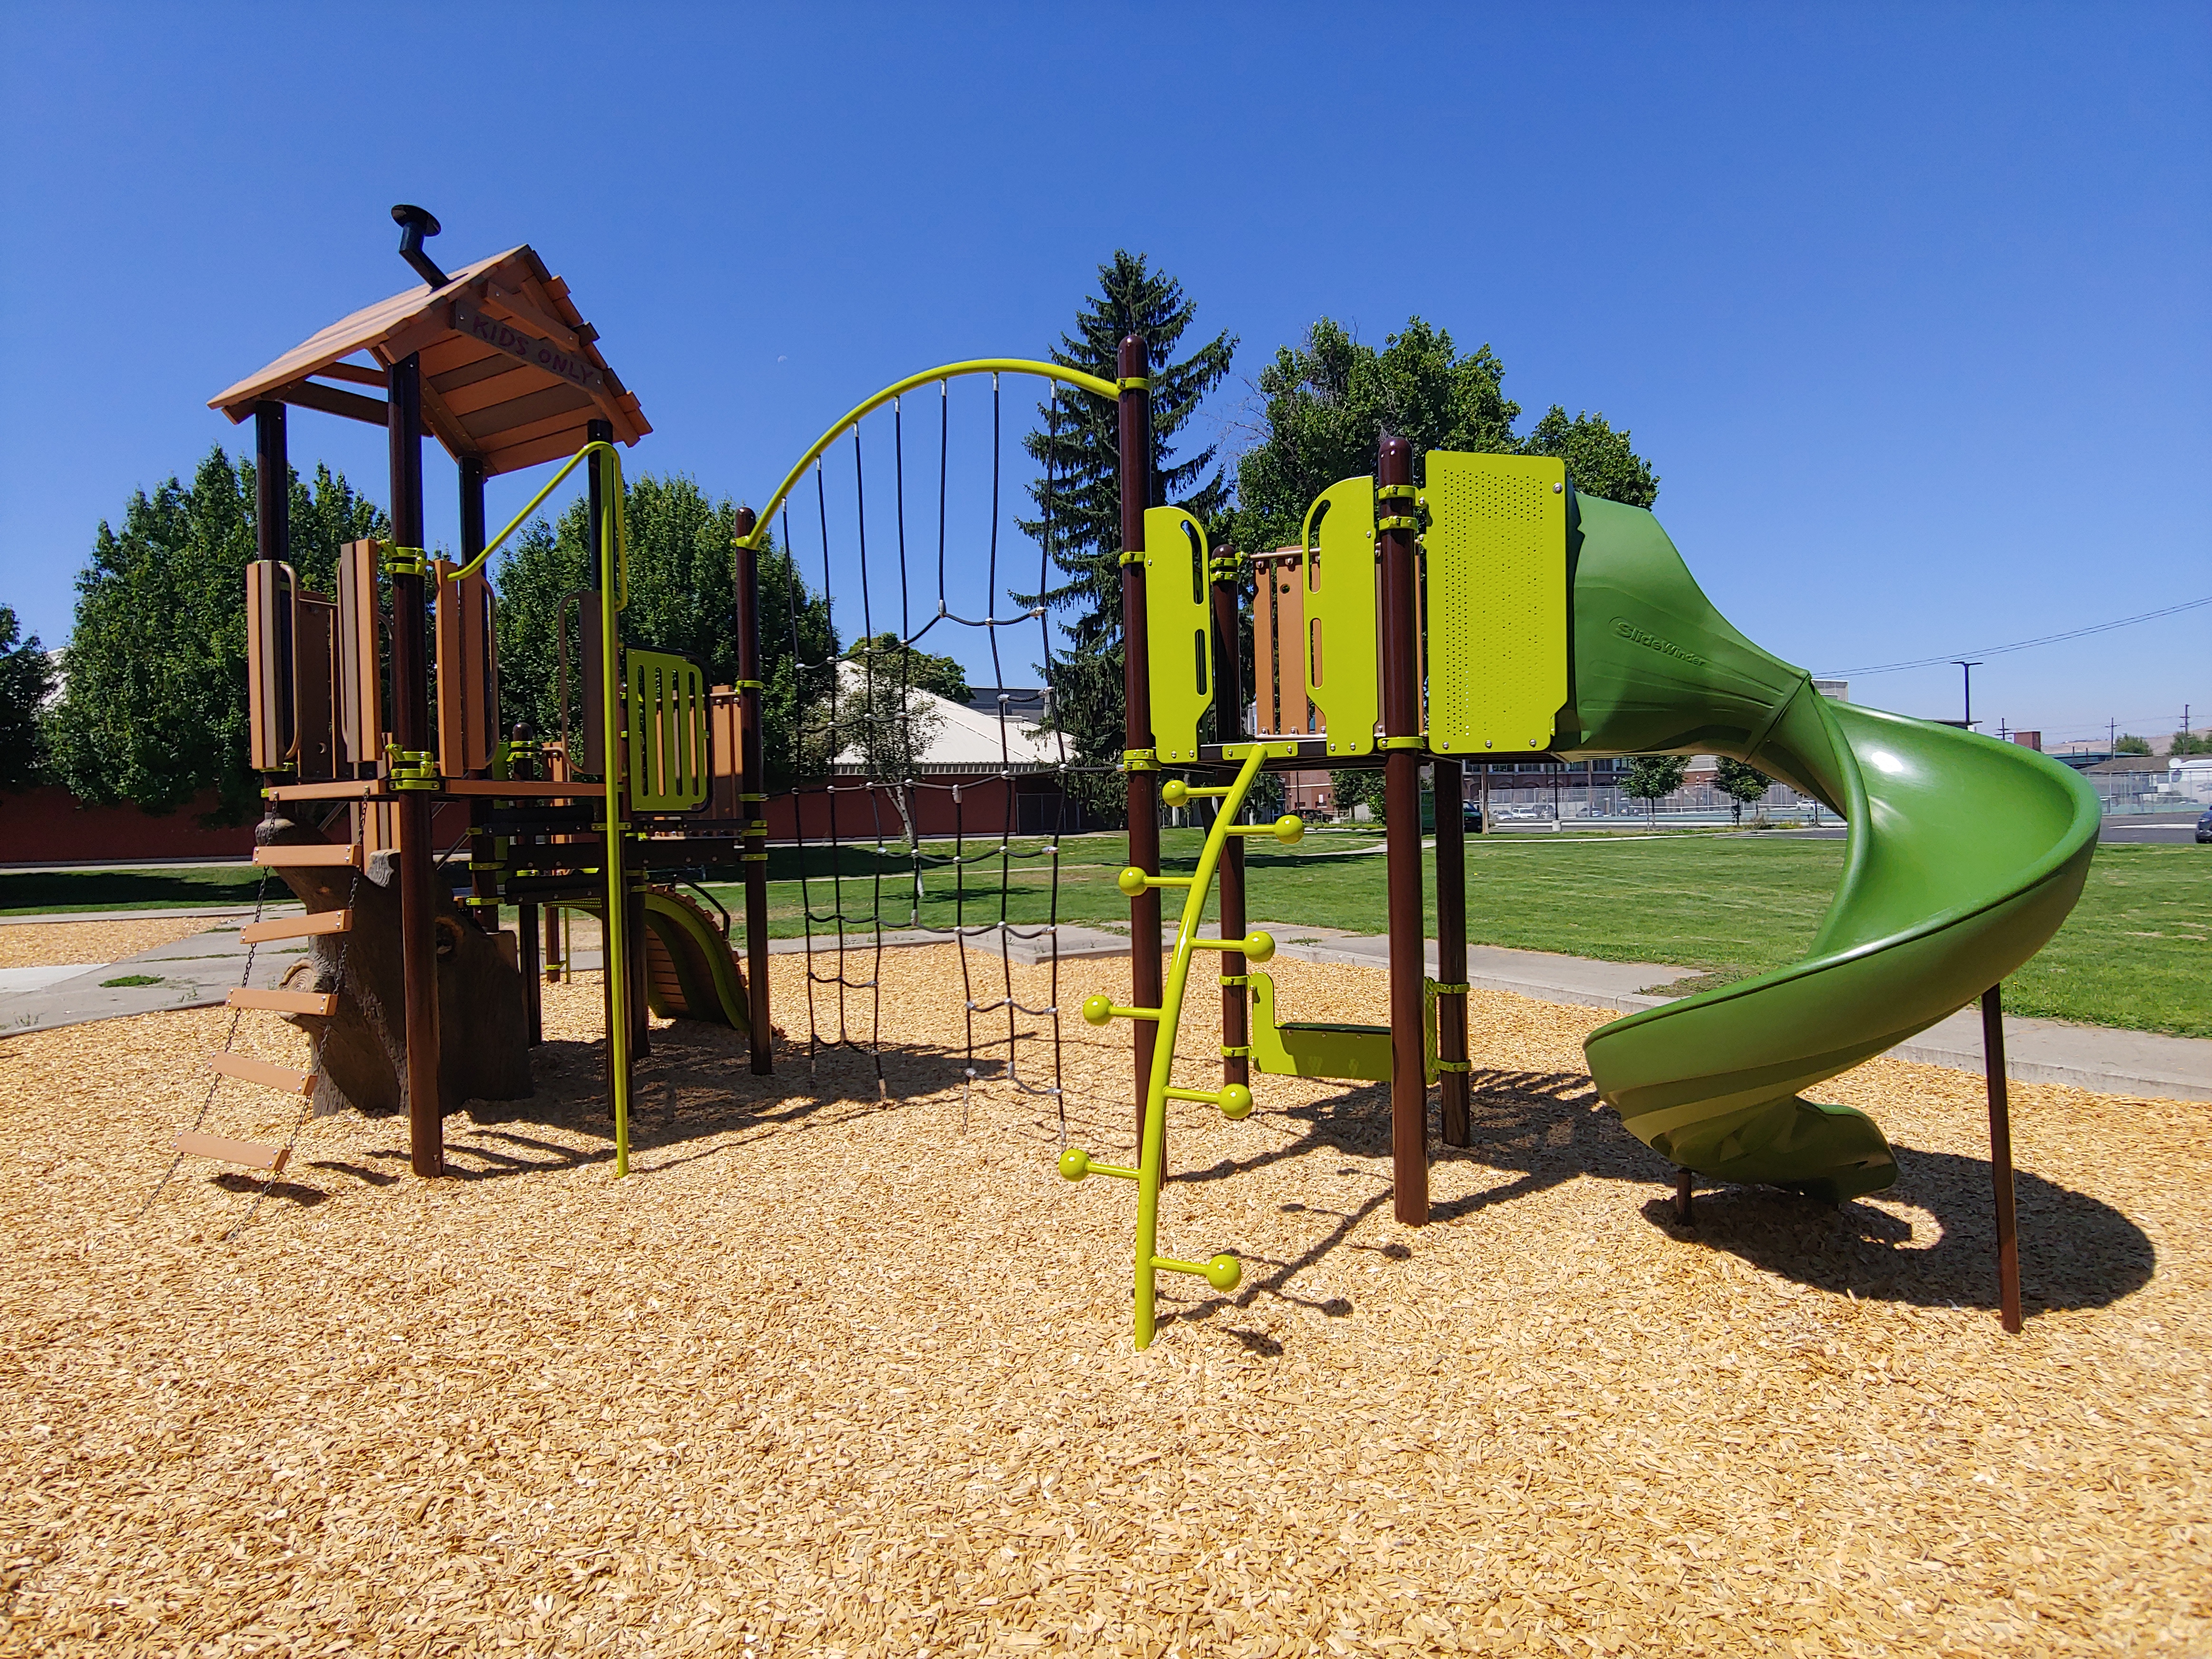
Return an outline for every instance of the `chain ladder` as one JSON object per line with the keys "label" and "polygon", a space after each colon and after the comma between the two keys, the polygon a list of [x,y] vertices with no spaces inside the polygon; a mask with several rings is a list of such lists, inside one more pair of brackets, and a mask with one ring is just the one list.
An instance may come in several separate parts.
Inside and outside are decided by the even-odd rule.
{"label": "chain ladder", "polygon": [[[179,1149],[131,1219],[133,1224],[143,1218],[183,1162],[185,1154]],[[190,1128],[192,1133],[202,1129],[221,1085],[222,1073],[212,1073],[205,1095]],[[262,869],[252,924],[258,924],[263,918],[271,868],[265,866]],[[219,1053],[228,1054],[234,1048],[243,1010],[233,1006],[224,1044]],[[258,943],[249,943],[240,986],[243,988],[249,987]]]}
{"label": "chain ladder", "polygon": [[[283,1156],[276,1159],[252,1200],[244,1217],[222,1236],[224,1243],[231,1242],[252,1221],[261,1204],[272,1189],[301,1131],[313,1114],[314,1095],[310,1090],[283,1145]],[[350,930],[341,935],[331,989],[341,995],[344,993],[352,933]],[[358,900],[362,872],[357,866],[353,873],[345,908],[352,910]]]}

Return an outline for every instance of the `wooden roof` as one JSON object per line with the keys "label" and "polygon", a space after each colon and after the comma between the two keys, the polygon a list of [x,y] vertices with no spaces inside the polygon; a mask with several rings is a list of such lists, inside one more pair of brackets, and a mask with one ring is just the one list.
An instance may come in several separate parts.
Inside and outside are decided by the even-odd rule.
{"label": "wooden roof", "polygon": [[[551,275],[526,244],[470,265],[438,289],[416,286],[347,316],[210,401],[235,422],[246,419],[257,401],[271,399],[383,425],[387,422],[387,402],[351,388],[388,386],[388,368],[411,354],[420,353],[423,423],[455,458],[478,456],[491,476],[573,454],[586,441],[586,422],[605,418],[622,443],[632,445],[651,430],[635,396],[626,390],[596,346],[597,332],[578,313],[562,279]],[[341,361],[365,352],[369,363]]]}

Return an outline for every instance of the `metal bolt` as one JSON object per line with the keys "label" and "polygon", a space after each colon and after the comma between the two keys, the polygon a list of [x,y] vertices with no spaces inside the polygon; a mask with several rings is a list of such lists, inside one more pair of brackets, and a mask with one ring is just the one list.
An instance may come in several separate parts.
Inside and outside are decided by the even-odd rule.
{"label": "metal bolt", "polygon": [[1553,493],[1563,493],[1563,483],[1555,482],[1552,487]]}

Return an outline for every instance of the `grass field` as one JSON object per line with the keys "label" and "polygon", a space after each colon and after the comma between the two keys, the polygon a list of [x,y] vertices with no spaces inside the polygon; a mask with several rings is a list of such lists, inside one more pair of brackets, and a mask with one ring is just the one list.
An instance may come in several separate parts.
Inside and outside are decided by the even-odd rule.
{"label": "grass field", "polygon": [[[1692,835],[1650,839],[1471,838],[1468,843],[1468,928],[1472,943],[1679,965],[1716,983],[1782,966],[1803,956],[1841,876],[1843,842]],[[2052,943],[2007,985],[2007,1008],[2016,1013],[2212,1038],[2212,860],[2195,847],[2110,845],[2099,848],[2081,904]],[[1255,918],[1369,933],[1382,931],[1385,872],[1377,835],[1313,836],[1299,848],[1249,851],[1249,908]],[[1053,915],[1050,868],[1034,842],[1018,842],[1002,884],[996,851],[957,868],[933,859],[925,868],[921,925],[939,927],[997,920],[1035,924]],[[809,849],[808,896],[820,932],[840,908],[853,925],[878,909],[887,927],[909,924],[910,879],[893,860],[846,848],[836,880],[828,848]],[[1064,842],[1057,918],[1075,922],[1125,922],[1127,903],[1112,883],[1125,855],[1119,836],[1096,836]],[[783,854],[771,867],[771,928],[781,937],[803,932],[797,867]],[[1164,869],[1193,868],[1200,839],[1195,830],[1164,835]],[[1425,912],[1434,928],[1433,889]]]}
{"label": "grass field", "polygon": [[[1474,943],[1673,964],[1718,982],[1784,965],[1803,955],[1841,874],[1842,842],[1688,834],[1653,838],[1474,837],[1468,841],[1468,935]],[[2212,848],[2108,844],[2099,849],[2081,902],[2052,943],[2006,987],[2012,1012],[2212,1038]],[[1127,902],[1112,882],[1126,855],[1120,835],[1092,835],[1063,842],[1055,911],[1051,858],[1037,840],[1012,842],[1003,866],[996,842],[972,843],[957,862],[947,843],[926,843],[921,924],[932,927],[1011,921],[1126,922]],[[1294,849],[1255,841],[1249,854],[1249,909],[1254,918],[1376,933],[1382,929],[1385,879],[1379,832],[1316,833]],[[841,911],[849,927],[906,927],[914,915],[910,868],[896,855],[852,847],[806,848],[803,899],[799,854],[777,848],[769,864],[772,933],[797,937],[811,909],[817,933],[834,932]],[[260,873],[246,867],[0,874],[0,915],[252,902]],[[1200,835],[1188,830],[1164,832],[1164,867],[1173,872],[1194,867]],[[734,909],[737,889],[718,884],[713,890]]]}

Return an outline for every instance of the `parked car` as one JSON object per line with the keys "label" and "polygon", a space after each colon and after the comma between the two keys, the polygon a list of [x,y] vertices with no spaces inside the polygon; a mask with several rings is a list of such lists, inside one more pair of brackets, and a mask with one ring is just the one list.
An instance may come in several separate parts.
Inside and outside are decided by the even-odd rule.
{"label": "parked car", "polygon": [[1483,830],[1483,816],[1481,808],[1479,804],[1467,804],[1463,810],[1463,828],[1466,833],[1480,834]]}
{"label": "parked car", "polygon": [[2197,823],[2195,832],[2195,840],[2198,844],[2212,843],[2212,808],[2208,808]]}

